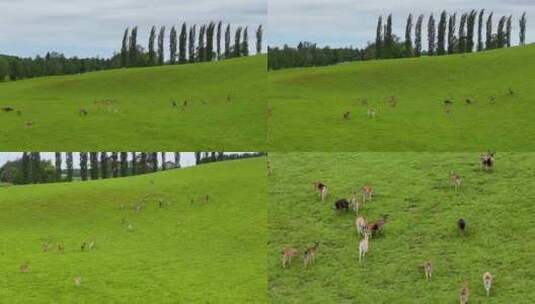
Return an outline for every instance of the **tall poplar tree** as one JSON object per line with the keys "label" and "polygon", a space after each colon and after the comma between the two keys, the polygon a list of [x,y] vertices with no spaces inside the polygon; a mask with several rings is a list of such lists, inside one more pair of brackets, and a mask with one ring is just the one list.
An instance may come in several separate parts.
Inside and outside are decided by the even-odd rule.
{"label": "tall poplar tree", "polygon": [[469,53],[473,52],[474,46],[474,41],[475,23],[477,15],[477,11],[473,10],[468,14],[467,21],[467,32],[466,51]]}
{"label": "tall poplar tree", "polygon": [[156,64],[156,57],[155,46],[156,32],[156,28],[157,27],[153,26],[150,33],[149,40],[148,48],[149,50],[149,65],[152,66]]}
{"label": "tall poplar tree", "polygon": [[423,15],[419,15],[416,25],[415,30],[415,54],[417,57],[421,56],[422,52],[422,29],[424,16]]}
{"label": "tall poplar tree", "polygon": [[180,152],[174,152],[175,166],[175,168],[179,168],[181,167],[180,162],[181,157],[180,156]]}
{"label": "tall poplar tree", "polygon": [[111,155],[111,161],[112,177],[116,178],[119,174],[119,169],[118,156],[118,152],[112,152]]}
{"label": "tall poplar tree", "polygon": [[29,184],[31,180],[30,179],[30,154],[27,152],[23,152],[22,159],[22,176],[23,184]]}
{"label": "tall poplar tree", "polygon": [[73,180],[73,152],[66,152],[66,156],[67,174],[67,180],[68,182],[72,182]]}
{"label": "tall poplar tree", "polygon": [[383,32],[382,34],[383,29],[382,20],[382,16],[379,16],[377,24],[376,34],[375,47],[375,58],[377,59],[381,59],[383,55],[382,49],[383,43]]}
{"label": "tall poplar tree", "polygon": [[459,29],[459,38],[458,49],[459,53],[465,53],[466,51],[467,42],[466,31],[465,32],[468,16],[466,13],[461,16],[461,19]]}
{"label": "tall poplar tree", "polygon": [[191,63],[195,62],[196,58],[195,49],[196,27],[196,25],[194,25],[190,27],[189,34],[189,41],[188,45],[189,57],[189,62]]}
{"label": "tall poplar tree", "polygon": [[100,155],[100,164],[101,178],[104,179],[108,178],[109,177],[108,172],[108,159],[107,152],[101,152]]}
{"label": "tall poplar tree", "polygon": [[511,43],[512,29],[512,15],[507,18],[506,27],[506,45],[507,47],[511,47]]}
{"label": "tall poplar tree", "polygon": [[99,169],[98,156],[98,152],[90,152],[90,159],[91,167],[90,171],[91,179],[94,180],[99,178]]}
{"label": "tall poplar tree", "polygon": [[61,152],[55,152],[55,179],[57,182],[61,182],[62,172],[61,163],[62,165],[62,156]]}
{"label": "tall poplar tree", "polygon": [[123,178],[124,177],[128,175],[128,152],[120,152],[120,174]]}
{"label": "tall poplar tree", "polygon": [[450,15],[449,19],[448,28],[448,54],[451,54],[455,53],[456,44],[457,44],[455,33],[456,31],[456,13],[452,14],[454,15]]}
{"label": "tall poplar tree", "polygon": [[138,168],[137,157],[136,152],[132,152],[132,175],[134,175],[138,174]]}
{"label": "tall poplar tree", "polygon": [[169,48],[170,54],[169,53],[170,63],[172,65],[176,63],[177,42],[177,33],[174,25],[171,29],[170,34],[170,39],[169,43],[170,49]]}
{"label": "tall poplar tree", "polygon": [[437,47],[437,55],[445,55],[446,53],[446,38],[447,18],[447,14],[444,10],[441,14],[440,20],[438,26]]}
{"label": "tall poplar tree", "polygon": [[221,58],[221,47],[222,29],[222,21],[219,21],[217,25],[217,38],[216,36],[217,44],[217,60],[220,60]]}
{"label": "tall poplar tree", "polygon": [[211,21],[207,27],[206,34],[206,60],[208,61],[212,61],[214,57],[213,45],[213,41],[215,28],[215,23],[212,22]]}
{"label": "tall poplar tree", "polygon": [[384,52],[385,58],[392,58],[393,54],[393,43],[392,22],[392,16],[390,13],[388,17],[387,16],[387,21],[385,29],[384,38]]}
{"label": "tall poplar tree", "polygon": [[40,152],[31,152],[30,157],[30,170],[31,182],[35,184],[40,183],[42,179],[42,174],[41,161]]}
{"label": "tall poplar tree", "polygon": [[433,14],[431,14],[428,21],[428,54],[429,56],[433,56],[435,54],[435,50],[436,42],[435,43],[436,33],[435,20]]}
{"label": "tall poplar tree", "polygon": [[519,35],[519,39],[520,45],[525,45],[526,29],[526,22],[527,24],[526,16],[526,12],[524,12],[521,17],[519,23],[520,30]]}
{"label": "tall poplar tree", "polygon": [[231,42],[231,29],[230,24],[228,24],[225,31],[225,44],[224,57],[226,58],[230,58],[231,56],[231,46],[230,48]]}
{"label": "tall poplar tree", "polygon": [[505,29],[506,17],[504,16],[502,16],[498,24],[497,43],[497,48],[501,48],[505,47],[506,43],[506,36]]}
{"label": "tall poplar tree", "polygon": [[129,66],[137,66],[138,64],[138,57],[137,40],[137,36],[138,28],[136,25],[132,30],[130,35],[129,46]]}
{"label": "tall poplar tree", "polygon": [[241,55],[241,37],[242,27],[238,27],[235,32],[234,49],[234,57],[240,57]]}
{"label": "tall poplar tree", "polygon": [[166,152],[161,152],[161,168],[162,170],[166,170],[167,169],[166,166]]}
{"label": "tall poplar tree", "polygon": [[127,67],[128,65],[128,50],[129,32],[129,28],[126,28],[126,29],[123,36],[121,51],[121,67]]}
{"label": "tall poplar tree", "polygon": [[151,156],[152,170],[153,172],[157,172],[158,170],[158,152],[151,152]]}
{"label": "tall poplar tree", "polygon": [[263,30],[262,25],[260,24],[257,29],[256,32],[256,54],[261,54],[262,52],[262,48]]}
{"label": "tall poplar tree", "polygon": [[248,40],[249,42],[248,35],[248,27],[245,27],[243,31],[243,39],[241,47],[242,48],[241,52],[242,56],[249,56],[249,45]]}
{"label": "tall poplar tree", "polygon": [[486,28],[486,49],[489,50],[494,48],[495,46],[495,44],[493,40],[493,26],[492,24],[493,12],[491,12],[487,19]]}
{"label": "tall poplar tree", "polygon": [[80,152],[80,176],[82,181],[86,181],[88,178],[88,153],[86,152]]}
{"label": "tall poplar tree", "polygon": [[138,169],[139,174],[144,174],[146,173],[147,163],[147,152],[140,152],[139,168]]}
{"label": "tall poplar tree", "polygon": [[407,56],[412,56],[412,33],[413,21],[413,17],[410,13],[407,19],[405,33],[405,47]]}
{"label": "tall poplar tree", "polygon": [[166,32],[165,26],[161,26],[158,37],[158,65],[163,65],[164,63],[164,48],[165,30]]}
{"label": "tall poplar tree", "polygon": [[182,25],[181,31],[179,39],[179,64],[183,64],[187,62],[186,56],[187,42],[187,26],[185,22]]}

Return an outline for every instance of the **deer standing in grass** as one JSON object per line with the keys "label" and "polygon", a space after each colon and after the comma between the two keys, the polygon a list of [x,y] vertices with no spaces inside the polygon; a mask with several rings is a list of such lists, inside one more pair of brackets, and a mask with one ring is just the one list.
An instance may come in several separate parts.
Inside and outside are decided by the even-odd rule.
{"label": "deer standing in grass", "polygon": [[313,182],[314,188],[315,190],[319,191],[319,194],[321,201],[324,201],[326,197],[327,193],[327,186],[319,181],[314,183]]}
{"label": "deer standing in grass", "polygon": [[483,275],[483,281],[484,287],[486,291],[487,296],[491,295],[490,294],[490,290],[492,285],[492,283],[493,278],[490,272],[485,272]]}
{"label": "deer standing in grass", "polygon": [[457,174],[453,172],[450,172],[450,184],[454,187],[455,191],[458,191],[460,187],[462,182],[462,178]]}
{"label": "deer standing in grass", "polygon": [[281,253],[281,258],[282,268],[287,268],[287,266],[289,266],[293,257],[297,255],[298,251],[297,249],[290,247],[285,247]]}
{"label": "deer standing in grass", "polygon": [[423,269],[424,270],[425,278],[429,280],[430,279],[432,278],[432,274],[433,270],[432,262],[430,261],[425,261],[421,266]]}
{"label": "deer standing in grass", "polygon": [[355,222],[356,228],[359,234],[363,235],[366,231],[367,225],[365,220],[362,216],[358,216],[360,217],[357,217]]}
{"label": "deer standing in grass", "polygon": [[362,193],[362,202],[364,203],[367,201],[371,201],[372,199],[373,193],[373,189],[370,185],[366,185],[361,189]]}
{"label": "deer standing in grass", "polygon": [[20,268],[19,269],[21,273],[26,273],[30,270],[29,269],[28,263],[23,263],[25,264],[20,265]]}
{"label": "deer standing in grass", "polygon": [[364,234],[364,238],[359,242],[359,262],[361,262],[363,258],[364,259],[366,254],[367,254],[369,247],[369,232],[366,231]]}
{"label": "deer standing in grass", "polygon": [[319,249],[319,242],[315,242],[313,246],[306,249],[304,253],[304,267],[306,268],[310,265],[314,263],[315,259],[315,257]]}
{"label": "deer standing in grass", "polygon": [[359,200],[358,202],[356,195],[356,193],[353,189],[352,194],[352,196],[350,202],[352,210],[358,215],[359,210],[360,206]]}
{"label": "deer standing in grass", "polygon": [[460,298],[460,304],[467,304],[469,300],[470,291],[469,290],[468,284],[466,281],[460,291],[459,300]]}

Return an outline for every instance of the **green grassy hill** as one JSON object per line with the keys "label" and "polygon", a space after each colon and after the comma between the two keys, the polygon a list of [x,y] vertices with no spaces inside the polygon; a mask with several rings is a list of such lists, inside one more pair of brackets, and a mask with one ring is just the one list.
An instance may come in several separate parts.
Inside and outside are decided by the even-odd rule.
{"label": "green grassy hill", "polygon": [[[266,234],[266,195],[265,158],[223,162],[141,176],[87,182],[0,187],[0,303],[255,303],[266,302],[265,238]],[[80,246],[84,240],[96,240],[96,250],[82,252]],[[41,245],[47,241],[54,245],[50,252],[42,252]],[[65,243],[65,254],[59,253],[55,246],[59,242]],[[29,273],[18,272],[22,263],[29,263]],[[72,279],[82,277],[81,286],[76,286]],[[159,200],[163,201],[163,207],[159,208]]]}
{"label": "green grassy hill", "polygon": [[[92,149],[150,150],[154,146],[174,151],[189,150],[210,150],[239,151],[246,149],[261,150],[265,146],[266,64],[266,56],[254,56],[218,62],[146,68],[121,69],[70,76],[49,77],[12,82],[0,83],[0,107],[9,106],[22,113],[0,111],[0,151],[18,151],[30,148],[34,151],[66,150],[73,151]],[[79,116],[80,109],[88,110],[88,115],[84,117]],[[175,100],[178,106],[173,108],[171,100]],[[29,122],[34,123],[30,129],[25,125]],[[183,107],[184,100],[188,100],[188,105]]]}
{"label": "green grassy hill", "polygon": [[[273,115],[268,127],[271,148],[287,151],[479,151],[491,148],[510,151],[533,151],[535,147],[535,84],[535,45],[497,50],[473,54],[359,62],[327,67],[294,69],[270,72],[270,105]],[[369,106],[376,109],[376,119],[367,118],[368,106],[363,104],[362,99],[367,99]],[[447,98],[454,102],[448,115],[445,111],[444,102]],[[343,114],[348,111],[352,112],[351,120],[343,120]],[[388,101],[393,95],[397,102],[395,107]],[[513,88],[514,95],[508,95],[508,88]],[[465,99],[471,99],[473,104],[466,104]],[[490,97],[495,96],[494,103]]]}
{"label": "green grassy hill", "polygon": [[[270,153],[275,173],[269,178],[268,227],[268,278],[270,300],[276,303],[458,303],[458,294],[464,280],[468,280],[471,291],[470,303],[533,303],[535,299],[535,275],[532,270],[535,266],[534,220],[535,174],[532,169],[535,164],[535,154],[509,153],[497,153],[496,168],[491,172],[484,172],[479,167],[479,154],[473,153]],[[335,199],[349,198],[351,190],[371,183],[375,190],[375,198],[363,207],[360,214],[371,221],[384,214],[389,214],[383,237],[371,238],[369,245],[369,254],[366,260],[358,264],[358,240],[354,213],[336,214],[333,208]],[[300,250],[299,256],[288,269],[281,269],[280,253],[283,246],[294,246]],[[302,252],[309,245],[318,240],[320,245],[315,264],[305,270],[303,266]],[[322,203],[310,183],[318,180],[324,181],[329,190],[327,201]],[[481,277],[486,270],[495,276],[490,298],[486,298]],[[433,279],[427,282],[417,266],[430,259],[434,266]],[[449,185],[449,171],[456,171],[463,179],[462,188],[458,193]],[[467,220],[467,232],[463,238],[458,234],[456,223],[461,217]]]}

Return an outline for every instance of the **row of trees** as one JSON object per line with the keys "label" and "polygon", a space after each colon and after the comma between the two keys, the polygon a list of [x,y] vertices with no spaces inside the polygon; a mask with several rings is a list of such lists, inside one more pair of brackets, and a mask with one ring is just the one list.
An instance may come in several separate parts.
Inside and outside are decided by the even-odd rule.
{"label": "row of trees", "polygon": [[[197,26],[193,25],[188,28],[185,22],[181,26],[179,34],[174,25],[170,30],[168,40],[168,64],[180,64],[218,60],[244,56],[249,56],[249,44],[248,27],[237,27],[232,35],[231,30],[231,25],[227,24],[223,30],[223,21]],[[165,53],[166,26],[162,26],[158,29],[154,25],[150,31],[147,51],[137,43],[138,29],[137,25],[131,29],[127,28],[124,33],[120,55],[120,67],[133,67],[162,65],[166,64]],[[263,28],[261,24],[256,30],[256,54],[262,53]],[[234,41],[230,41],[233,35]]]}
{"label": "row of trees", "polygon": [[[168,152],[79,152],[79,169],[74,169],[74,152],[56,152],[54,162],[47,160],[42,160],[39,152],[23,152],[20,159],[8,162],[0,169],[0,181],[8,183],[19,184],[43,183],[71,181],[78,178],[83,181],[90,180],[122,177],[142,174],[175,168],[180,168],[181,153],[177,151],[173,153],[174,160],[167,160]],[[195,159],[196,165],[217,161],[259,156],[263,153],[251,153],[229,154],[222,152],[195,152]],[[65,160],[65,170],[62,164]]]}
{"label": "row of trees", "polygon": [[[126,29],[124,33],[121,50],[110,58],[104,59],[97,57],[91,58],[65,57],[62,53],[50,52],[43,57],[28,58],[0,55],[0,81],[15,80],[46,76],[74,74],[126,67],[138,67],[168,64],[200,62],[225,59],[249,55],[249,39],[247,27],[237,27],[232,35],[231,25],[227,24],[224,30],[222,22],[216,23],[212,22],[206,25],[188,27],[184,22],[179,35],[175,27],[171,28],[168,39],[169,43],[168,55],[169,60],[165,61],[165,47],[166,31],[165,27],[161,27],[158,32],[155,26],[151,29],[147,51],[137,42],[138,36],[138,28]],[[263,28],[260,24],[255,32],[256,36],[256,53],[260,55],[262,51],[263,35]],[[235,41],[231,41],[233,35]]]}
{"label": "row of trees", "polygon": [[[513,16],[502,16],[499,20],[496,32],[493,31],[493,12],[485,17],[485,10],[474,10],[460,15],[460,21],[457,28],[457,14],[448,14],[445,10],[441,13],[437,24],[433,13],[427,18],[427,51],[423,51],[422,40],[422,30],[425,16],[420,14],[413,25],[413,14],[408,15],[405,28],[405,40],[401,43],[399,38],[392,33],[392,15],[388,16],[384,26],[382,16],[378,19],[375,44],[375,59],[408,57],[426,55],[432,56],[459,53],[469,53],[475,50],[481,51],[512,46],[512,22]],[[519,45],[525,45],[526,23],[526,13],[523,13],[519,21]],[[412,37],[414,26],[414,43]],[[476,21],[477,23],[477,34],[476,31]]]}
{"label": "row of trees", "polygon": [[[405,28],[405,39],[403,40],[393,33],[393,22],[390,14],[384,23],[383,18],[379,17],[376,30],[376,38],[374,42],[369,42],[365,48],[331,48],[327,47],[319,48],[316,44],[308,42],[301,42],[296,48],[287,46],[281,47],[269,47],[268,52],[268,68],[272,70],[297,67],[323,66],[344,62],[376,59],[408,57],[426,55],[440,55],[471,52],[475,50],[480,51],[498,48],[508,47],[512,46],[512,28],[513,20],[512,16],[504,16],[500,18],[495,33],[493,29],[493,13],[485,16],[485,10],[473,10],[460,16],[460,22],[457,26],[457,14],[449,14],[445,11],[442,12],[437,23],[432,14],[427,20],[427,51],[424,51],[423,42],[424,16],[420,15],[415,21],[412,14],[408,16]],[[520,45],[525,45],[526,29],[526,14],[524,13],[519,20],[519,39]],[[477,41],[475,41],[476,35],[477,26]]]}

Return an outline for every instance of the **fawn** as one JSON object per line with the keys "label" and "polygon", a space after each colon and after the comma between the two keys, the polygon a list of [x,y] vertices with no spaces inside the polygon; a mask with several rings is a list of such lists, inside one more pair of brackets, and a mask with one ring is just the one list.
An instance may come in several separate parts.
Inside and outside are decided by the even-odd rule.
{"label": "fawn", "polygon": [[490,290],[492,285],[492,283],[493,278],[490,272],[485,272],[483,275],[483,281],[484,287],[486,291],[487,296],[491,295],[490,294]]}
{"label": "fawn", "polygon": [[376,112],[374,108],[368,108],[368,110],[367,114],[368,118],[375,118],[376,116]]}
{"label": "fawn", "polygon": [[304,267],[306,268],[310,265],[314,263],[315,257],[318,251],[319,247],[319,242],[315,242],[313,246],[306,249],[304,253]]}
{"label": "fawn", "polygon": [[462,182],[462,178],[457,174],[453,172],[450,172],[450,181],[451,185],[455,188],[455,191],[458,191],[460,187]]}
{"label": "fawn", "polygon": [[359,263],[363,259],[368,251],[369,247],[368,240],[369,242],[369,232],[365,232],[364,234],[364,238],[359,242]]}
{"label": "fawn", "polygon": [[290,247],[285,247],[281,253],[281,258],[282,268],[285,268],[290,265],[292,258],[293,257],[297,255],[298,251],[297,249]]}
{"label": "fawn", "polygon": [[28,263],[25,263],[19,266],[21,267],[19,268],[21,273],[26,273],[30,270],[29,269]]}
{"label": "fawn", "polygon": [[324,201],[326,197],[327,193],[327,186],[324,184],[318,181],[313,183],[314,187],[314,189],[319,191],[319,193],[321,201]]}
{"label": "fawn", "polygon": [[350,201],[351,207],[355,214],[358,214],[360,206],[360,204],[356,197],[356,193],[353,189],[352,193],[352,197]]}
{"label": "fawn", "polygon": [[364,204],[367,200],[371,201],[372,199],[373,193],[373,189],[370,185],[366,185],[361,189],[363,198],[362,201]]}
{"label": "fawn", "polygon": [[460,291],[459,300],[460,298],[460,304],[464,304],[468,303],[470,293],[469,289],[468,284],[466,281]]}
{"label": "fawn", "polygon": [[424,270],[425,277],[426,279],[430,279],[432,278],[432,274],[433,270],[432,263],[431,261],[425,261],[421,266]]}
{"label": "fawn", "polygon": [[358,233],[362,235],[366,232],[367,232],[367,225],[365,220],[362,216],[358,216],[360,217],[357,217],[355,223]]}
{"label": "fawn", "polygon": [[349,120],[351,115],[351,112],[349,111],[345,112],[343,115],[343,119],[345,120]]}

